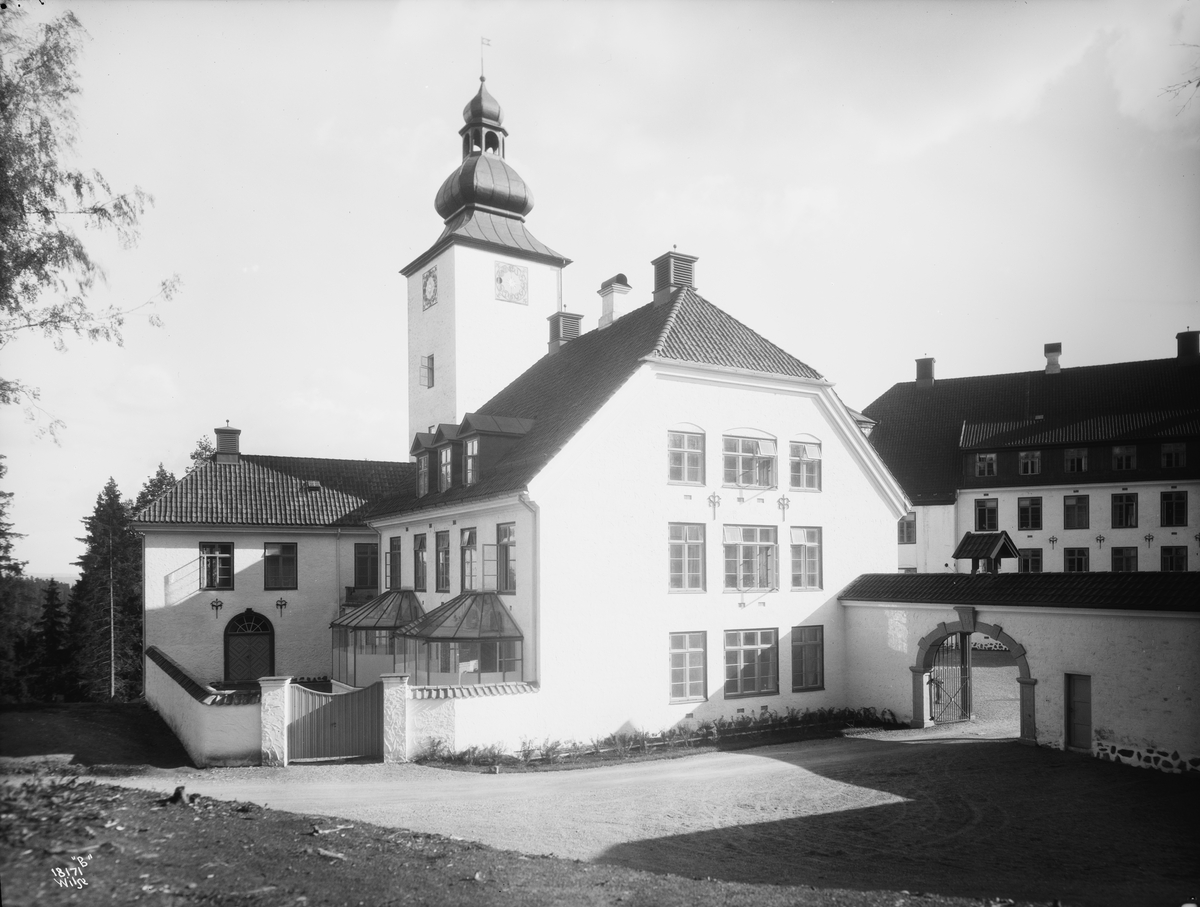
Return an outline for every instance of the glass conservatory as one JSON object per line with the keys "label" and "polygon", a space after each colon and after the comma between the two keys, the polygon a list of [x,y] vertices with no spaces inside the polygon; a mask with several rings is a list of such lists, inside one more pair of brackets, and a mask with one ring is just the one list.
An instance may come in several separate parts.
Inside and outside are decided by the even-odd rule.
{"label": "glass conservatory", "polygon": [[458,686],[522,681],[523,634],[502,599],[493,591],[469,591],[461,594],[399,630],[399,640],[406,656],[411,653],[413,658],[405,669],[410,675],[410,684],[417,686]]}
{"label": "glass conservatory", "polygon": [[410,665],[415,661],[418,644],[415,639],[399,637],[396,631],[426,615],[420,601],[412,590],[388,590],[331,622],[333,653],[333,679],[359,688],[375,683],[383,673],[411,673]]}

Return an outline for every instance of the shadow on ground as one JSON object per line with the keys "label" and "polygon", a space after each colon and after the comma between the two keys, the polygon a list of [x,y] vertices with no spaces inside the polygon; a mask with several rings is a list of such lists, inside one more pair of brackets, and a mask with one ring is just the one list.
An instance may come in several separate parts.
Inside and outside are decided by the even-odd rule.
{"label": "shadow on ground", "polygon": [[769,747],[745,753],[795,765],[794,784],[804,784],[813,775],[902,797],[902,802],[633,842],[610,848],[600,861],[634,868],[694,877],[834,889],[909,891],[961,897],[1004,898],[1071,905],[1181,904],[1200,891],[1200,854],[1195,846],[1195,817],[1200,814],[1200,785],[1194,777],[1166,775],[1014,742],[947,737],[899,742],[857,739],[850,757],[843,747]]}
{"label": "shadow on ground", "polygon": [[5,706],[0,712],[0,770],[15,770],[39,764],[73,765],[90,767],[103,765],[166,768],[193,767],[187,753],[160,716],[143,703],[72,703],[51,705]]}

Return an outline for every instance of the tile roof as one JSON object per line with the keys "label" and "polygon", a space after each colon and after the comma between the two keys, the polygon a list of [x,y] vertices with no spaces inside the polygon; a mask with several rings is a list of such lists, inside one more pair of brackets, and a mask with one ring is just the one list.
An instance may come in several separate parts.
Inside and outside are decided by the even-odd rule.
{"label": "tile roof", "polygon": [[447,221],[442,233],[431,247],[402,269],[401,273],[408,277],[455,242],[481,247],[500,247],[519,256],[562,266],[569,264],[571,260],[561,255],[534,237],[520,219],[470,207],[454,215]]}
{"label": "tile roof", "polygon": [[472,424],[482,425],[484,416],[517,418],[529,427],[503,459],[470,486],[457,486],[416,499],[411,488],[385,499],[370,509],[371,517],[441,506],[463,500],[493,497],[521,491],[647,359],[680,361],[819,380],[820,374],[725,313],[690,288],[680,288],[667,303],[644,305],[615,321],[609,328],[592,330],[541,359],[470,416]]}
{"label": "tile roof", "polygon": [[[141,523],[178,524],[206,523],[210,524],[278,526],[363,526],[365,512],[371,503],[400,488],[413,486],[414,464],[379,461],[304,458],[241,454],[236,464],[208,462],[180,479],[172,488],[141,511],[136,518]],[[310,489],[312,481],[319,485]]]}
{"label": "tile roof", "polygon": [[952,555],[953,559],[978,559],[1004,557],[1015,558],[1019,556],[1018,550],[1005,530],[996,532],[967,532],[962,539]]}
{"label": "tile roof", "polygon": [[952,503],[962,478],[962,450],[984,445],[992,448],[1127,440],[1195,437],[1200,420],[1200,365],[1174,358],[1061,369],[1060,374],[1048,375],[1041,371],[935,380],[931,387],[918,387],[915,381],[896,384],[863,410],[877,424],[869,438],[914,504]]}
{"label": "tile roof", "polygon": [[1010,607],[1048,607],[1190,612],[1200,611],[1200,573],[1039,573],[958,574],[861,574],[837,595],[840,601],[855,601]]}

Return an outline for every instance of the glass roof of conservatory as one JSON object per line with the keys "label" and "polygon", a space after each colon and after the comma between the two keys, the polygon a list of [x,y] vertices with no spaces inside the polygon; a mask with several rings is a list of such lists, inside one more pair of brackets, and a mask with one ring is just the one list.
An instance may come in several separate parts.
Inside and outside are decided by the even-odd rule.
{"label": "glass roof of conservatory", "polygon": [[331,622],[330,627],[339,627],[354,630],[370,630],[395,629],[418,620],[426,614],[414,591],[407,590],[387,590],[359,607],[339,617]]}
{"label": "glass roof of conservatory", "polygon": [[472,592],[462,593],[400,630],[402,636],[431,640],[514,639],[523,639],[523,634],[500,597],[494,592]]}

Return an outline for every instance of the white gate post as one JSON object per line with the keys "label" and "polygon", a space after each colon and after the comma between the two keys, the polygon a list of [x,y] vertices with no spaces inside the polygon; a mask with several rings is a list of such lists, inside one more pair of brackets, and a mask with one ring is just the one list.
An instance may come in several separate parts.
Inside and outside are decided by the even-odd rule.
{"label": "white gate post", "polygon": [[379,676],[383,686],[383,763],[408,762],[407,741],[407,718],[408,684],[409,675],[405,674],[386,673]]}
{"label": "white gate post", "polygon": [[265,766],[286,767],[288,763],[288,728],[291,716],[290,685],[292,678],[288,676],[259,677],[261,692],[261,764]]}

